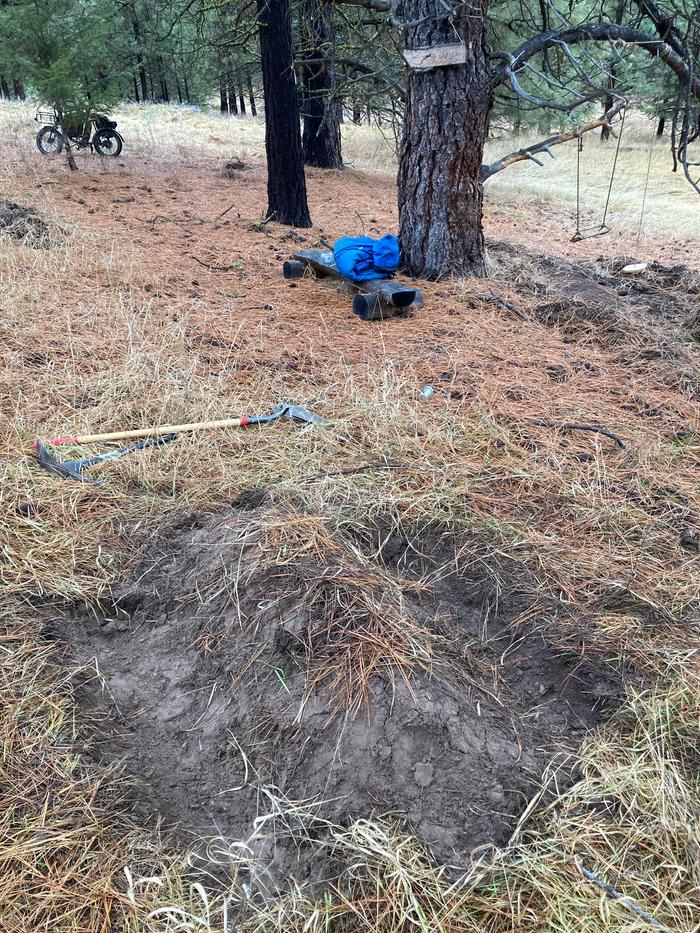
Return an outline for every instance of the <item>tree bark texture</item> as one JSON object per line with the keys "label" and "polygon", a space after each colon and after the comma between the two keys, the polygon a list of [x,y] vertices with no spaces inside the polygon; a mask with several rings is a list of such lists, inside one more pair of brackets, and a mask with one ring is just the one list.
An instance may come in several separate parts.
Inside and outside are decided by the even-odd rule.
{"label": "tree bark texture", "polygon": [[333,96],[335,82],[331,54],[333,43],[332,8],[328,0],[303,0],[301,8],[301,37],[304,62],[301,69],[304,90],[303,147],[304,162],[308,165],[329,169],[342,168],[341,140],[338,105]]}
{"label": "tree bark texture", "polygon": [[293,66],[293,51],[289,0],[257,0],[265,113],[265,138],[268,174],[267,186],[268,196],[268,217],[281,223],[302,227],[311,227],[311,222],[308,207],[302,152],[300,120]]}
{"label": "tree bark texture", "polygon": [[492,95],[488,85],[486,34],[488,0],[476,0],[450,22],[440,16],[442,8],[437,0],[406,0],[403,14],[407,21],[427,20],[407,30],[406,47],[416,49],[464,41],[466,63],[422,71],[408,68],[406,95],[406,112],[399,164],[399,234],[404,268],[411,274],[433,280],[452,275],[485,275],[485,262],[482,217],[483,194],[480,174]]}

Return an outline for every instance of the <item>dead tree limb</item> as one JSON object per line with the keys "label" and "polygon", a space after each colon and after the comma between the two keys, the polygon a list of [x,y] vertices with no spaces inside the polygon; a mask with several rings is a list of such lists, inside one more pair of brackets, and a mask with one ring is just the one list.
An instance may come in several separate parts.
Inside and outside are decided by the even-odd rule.
{"label": "dead tree limb", "polygon": [[550,150],[552,146],[568,142],[579,137],[583,134],[604,126],[610,127],[611,121],[624,108],[626,101],[621,98],[607,111],[598,118],[582,125],[577,129],[567,131],[553,135],[541,141],[525,147],[502,157],[498,160],[481,168],[481,178],[482,182],[513,164],[521,161],[528,160],[536,162],[540,167],[543,163],[535,156],[540,153],[545,153],[554,158]]}
{"label": "dead tree limb", "polygon": [[[337,57],[333,60],[335,65],[357,73],[366,79],[387,89],[391,96],[400,101],[405,101],[405,88],[395,80],[359,60],[345,57]],[[305,65],[326,63],[328,59],[316,59],[312,58],[302,60]]]}
{"label": "dead tree limb", "polygon": [[336,2],[340,2],[346,5],[356,6],[375,11],[380,12],[388,13],[392,12],[393,6],[391,0],[336,0]]}

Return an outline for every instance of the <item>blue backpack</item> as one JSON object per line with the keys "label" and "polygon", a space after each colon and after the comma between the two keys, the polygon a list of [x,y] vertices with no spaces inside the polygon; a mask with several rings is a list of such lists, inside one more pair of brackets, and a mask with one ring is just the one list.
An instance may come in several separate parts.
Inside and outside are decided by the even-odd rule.
{"label": "blue backpack", "polygon": [[336,242],[333,249],[335,263],[341,275],[353,281],[359,282],[374,279],[391,278],[397,270],[399,262],[399,243],[395,236],[388,234],[377,240],[367,237],[343,237]]}

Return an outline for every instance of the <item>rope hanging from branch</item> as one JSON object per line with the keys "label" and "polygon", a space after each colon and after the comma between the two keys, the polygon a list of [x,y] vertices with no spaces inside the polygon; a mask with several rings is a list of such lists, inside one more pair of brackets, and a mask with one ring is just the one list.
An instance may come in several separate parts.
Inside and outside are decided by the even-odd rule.
{"label": "rope hanging from branch", "polygon": [[578,133],[576,179],[576,230],[570,242],[578,242],[585,239],[597,237],[609,233],[611,228],[607,224],[607,218],[620,149],[624,127],[626,112],[626,108],[622,110],[622,114],[613,163],[603,215],[600,225],[590,228],[581,228],[580,182],[581,156],[583,149],[583,135]]}

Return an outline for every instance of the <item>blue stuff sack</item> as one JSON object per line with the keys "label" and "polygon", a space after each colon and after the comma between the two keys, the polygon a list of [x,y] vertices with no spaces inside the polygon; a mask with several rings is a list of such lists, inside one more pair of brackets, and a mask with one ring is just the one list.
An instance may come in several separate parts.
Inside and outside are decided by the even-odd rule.
{"label": "blue stuff sack", "polygon": [[395,236],[388,234],[378,240],[367,237],[343,237],[335,243],[333,250],[335,262],[339,271],[344,277],[357,282],[375,279],[391,278],[397,270],[399,262],[399,243]]}

